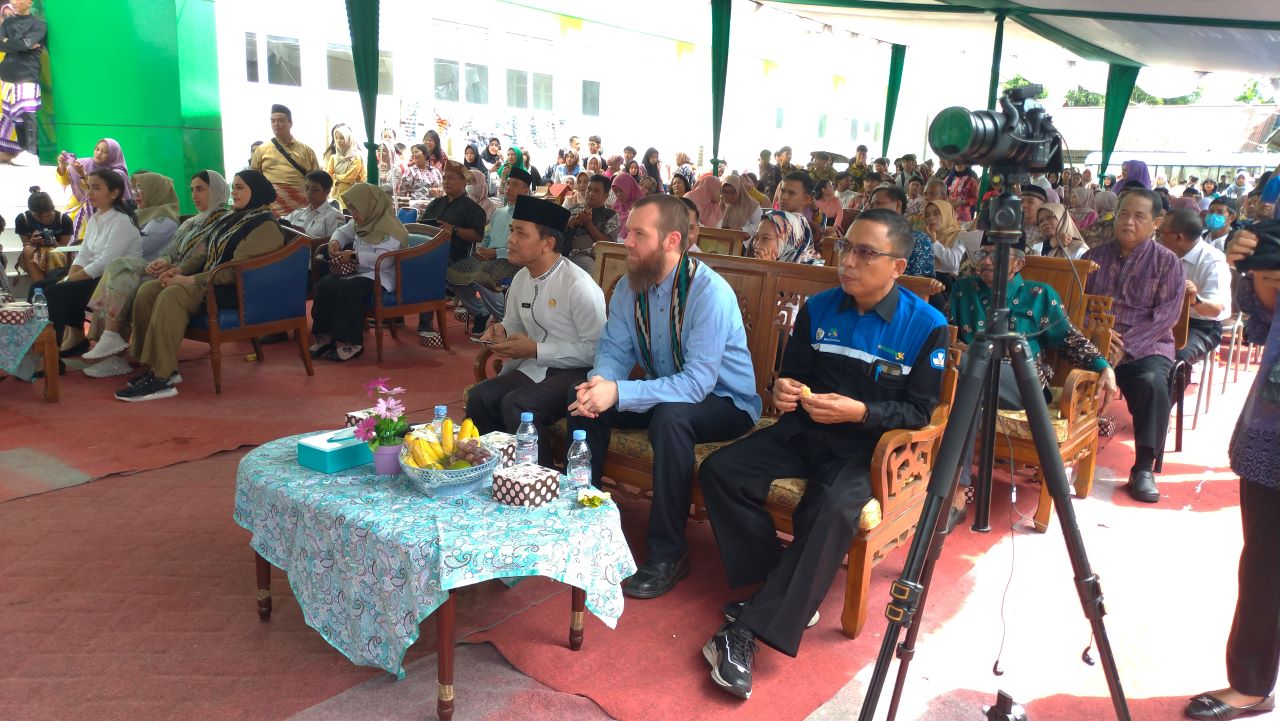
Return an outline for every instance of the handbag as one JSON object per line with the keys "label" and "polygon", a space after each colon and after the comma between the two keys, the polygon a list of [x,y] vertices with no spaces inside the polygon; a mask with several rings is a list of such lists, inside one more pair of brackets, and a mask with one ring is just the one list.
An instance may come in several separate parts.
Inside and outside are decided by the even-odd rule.
{"label": "handbag", "polygon": [[347,277],[355,274],[358,270],[357,263],[354,256],[349,259],[340,259],[330,256],[329,261],[329,274],[338,277]]}

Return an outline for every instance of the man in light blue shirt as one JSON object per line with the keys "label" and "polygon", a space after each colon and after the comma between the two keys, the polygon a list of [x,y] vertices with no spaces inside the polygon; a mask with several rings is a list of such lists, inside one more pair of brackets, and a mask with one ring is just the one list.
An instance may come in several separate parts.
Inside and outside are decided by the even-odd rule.
{"label": "man in light blue shirt", "polygon": [[[653,499],[646,538],[649,553],[647,562],[623,584],[623,593],[636,598],[654,598],[665,593],[690,571],[684,530],[690,504],[695,444],[731,440],[749,431],[759,419],[762,409],[737,296],[727,282],[710,268],[687,255],[688,210],[675,196],[649,195],[635,205],[627,221],[628,274],[617,285],[610,302],[607,322],[587,381],[570,393],[570,430],[585,430],[592,457],[593,482],[599,485],[612,428],[647,428],[653,451]],[[643,380],[629,380],[636,365],[644,371]]]}

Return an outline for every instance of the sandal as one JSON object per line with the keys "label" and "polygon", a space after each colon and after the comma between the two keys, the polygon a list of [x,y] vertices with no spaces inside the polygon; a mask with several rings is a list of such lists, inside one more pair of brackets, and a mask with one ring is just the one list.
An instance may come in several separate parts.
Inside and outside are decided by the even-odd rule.
{"label": "sandal", "polygon": [[324,356],[336,346],[334,340],[330,340],[324,343],[318,342],[311,345],[309,349],[310,354],[313,359]]}

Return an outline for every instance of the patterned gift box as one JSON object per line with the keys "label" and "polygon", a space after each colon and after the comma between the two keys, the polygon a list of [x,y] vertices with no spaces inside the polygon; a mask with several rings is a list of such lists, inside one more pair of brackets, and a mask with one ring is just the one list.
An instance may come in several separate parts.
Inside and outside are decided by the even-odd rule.
{"label": "patterned gift box", "polygon": [[542,506],[558,498],[559,482],[559,474],[554,470],[528,463],[524,463],[495,471],[493,478],[493,500],[509,505],[532,507]]}
{"label": "patterned gift box", "polygon": [[504,432],[492,432],[479,437],[480,444],[499,457],[498,463],[496,467],[500,469],[514,465],[515,451],[515,436]]}
{"label": "patterned gift box", "polygon": [[354,427],[361,421],[370,416],[374,415],[376,409],[372,408],[349,412],[346,415],[345,427]]}
{"label": "patterned gift box", "polygon": [[32,305],[25,303],[10,303],[0,307],[0,323],[6,324],[17,325],[25,324],[31,322],[34,318]]}

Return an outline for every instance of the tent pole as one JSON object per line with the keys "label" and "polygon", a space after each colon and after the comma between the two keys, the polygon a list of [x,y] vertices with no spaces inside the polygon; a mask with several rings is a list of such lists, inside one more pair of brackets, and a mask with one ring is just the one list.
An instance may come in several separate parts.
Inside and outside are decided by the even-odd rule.
{"label": "tent pole", "polygon": [[712,66],[711,70],[712,86],[712,155],[711,164],[713,174],[719,176],[720,152],[720,144],[727,80],[727,70],[730,40],[730,27],[732,0],[711,0],[712,20]]}
{"label": "tent pole", "polygon": [[882,156],[887,157],[901,88],[906,49],[906,45],[892,44],[884,120],[884,130],[882,142]]}
{"label": "tent pole", "polygon": [[988,99],[988,110],[994,110],[996,106],[996,99],[998,94],[1001,63],[1002,59],[1004,30],[1006,15],[1000,12],[996,17],[996,26],[990,75]]}
{"label": "tent pole", "polygon": [[379,84],[379,0],[346,0],[346,6],[357,87],[363,116],[367,151],[366,168],[367,182],[376,186],[379,181],[377,154],[378,143],[375,139],[376,106]]}
{"label": "tent pole", "polygon": [[1109,69],[1104,107],[1102,153],[1098,174],[1099,184],[1104,176],[1117,141],[1129,104],[1140,68],[1136,66],[1111,64]]}

